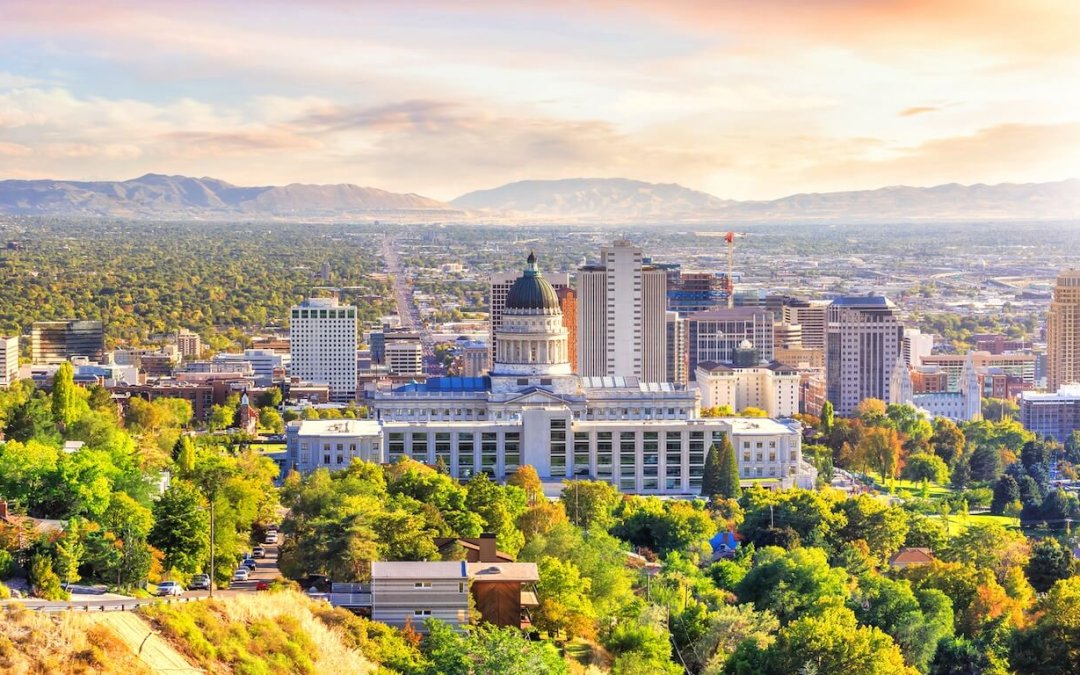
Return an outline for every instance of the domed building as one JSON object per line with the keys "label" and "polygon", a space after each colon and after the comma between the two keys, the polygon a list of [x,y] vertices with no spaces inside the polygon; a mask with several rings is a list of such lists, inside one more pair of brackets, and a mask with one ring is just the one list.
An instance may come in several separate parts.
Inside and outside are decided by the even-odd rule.
{"label": "domed building", "polygon": [[[433,465],[441,460],[455,477],[466,479],[482,471],[502,480],[523,465],[532,465],[554,491],[565,478],[586,478],[610,482],[627,493],[699,495],[707,449],[729,435],[736,448],[742,477],[771,481],[778,487],[813,487],[817,472],[802,460],[799,424],[767,419],[701,418],[699,390],[678,384],[642,381],[634,377],[580,377],[571,368],[567,333],[555,288],[543,277],[535,255],[529,254],[524,271],[509,288],[488,377],[435,377],[367,395],[367,402],[382,442],[381,461],[392,462],[403,456]],[[321,421],[290,422],[286,469],[296,468],[303,473],[325,466],[331,458],[348,465],[351,439],[298,433],[301,426],[316,427]]]}

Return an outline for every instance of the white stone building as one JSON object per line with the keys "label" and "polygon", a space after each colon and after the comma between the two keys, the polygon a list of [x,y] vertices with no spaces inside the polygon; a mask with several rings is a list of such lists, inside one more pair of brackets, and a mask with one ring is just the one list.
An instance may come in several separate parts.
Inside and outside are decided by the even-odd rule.
{"label": "white stone building", "polygon": [[696,386],[701,395],[701,406],[705,408],[729,406],[736,412],[751,406],[766,411],[769,417],[790,417],[799,412],[801,376],[797,369],[775,362],[750,367],[738,367],[712,362],[699,363],[696,372]]}
{"label": "white stone building", "polygon": [[339,304],[335,298],[312,298],[291,309],[291,354],[292,360],[289,375],[303,381],[329,385],[331,401],[347,402],[355,399],[357,387],[357,325],[356,310],[354,306]]}
{"label": "white stone building", "polygon": [[970,352],[965,359],[957,391],[925,393],[913,394],[913,384],[910,369],[903,354],[898,357],[890,377],[890,396],[885,402],[892,404],[910,404],[924,411],[934,417],[945,417],[958,422],[966,422],[981,419],[981,389],[972,354]]}

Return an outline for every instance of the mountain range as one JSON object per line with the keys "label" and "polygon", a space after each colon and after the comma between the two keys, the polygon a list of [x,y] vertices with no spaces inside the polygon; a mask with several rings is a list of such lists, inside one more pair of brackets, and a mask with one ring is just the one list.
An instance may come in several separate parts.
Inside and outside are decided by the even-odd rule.
{"label": "mountain range", "polygon": [[977,185],[947,184],[928,188],[900,186],[858,191],[798,194],[769,201],[741,201],[724,199],[675,184],[661,184],[618,178],[585,178],[521,181],[463,195],[449,202],[348,184],[241,187],[217,179],[151,174],[125,181],[0,180],[0,214],[169,219],[183,218],[217,220],[236,218],[301,219],[366,219],[516,222],[672,223],[765,222],[876,222],[1065,219],[1080,217],[1080,178],[1048,183]]}

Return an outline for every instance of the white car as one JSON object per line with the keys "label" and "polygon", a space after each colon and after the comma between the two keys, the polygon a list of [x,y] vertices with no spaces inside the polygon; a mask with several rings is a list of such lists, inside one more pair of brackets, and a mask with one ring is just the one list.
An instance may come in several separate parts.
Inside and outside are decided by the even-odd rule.
{"label": "white car", "polygon": [[275,532],[271,532],[266,534],[264,544],[278,544],[278,534]]}
{"label": "white car", "polygon": [[245,568],[238,568],[234,573],[232,579],[234,581],[249,581],[249,570]]}
{"label": "white car", "polygon": [[157,596],[181,596],[184,591],[183,587],[176,581],[164,581],[157,585]]}

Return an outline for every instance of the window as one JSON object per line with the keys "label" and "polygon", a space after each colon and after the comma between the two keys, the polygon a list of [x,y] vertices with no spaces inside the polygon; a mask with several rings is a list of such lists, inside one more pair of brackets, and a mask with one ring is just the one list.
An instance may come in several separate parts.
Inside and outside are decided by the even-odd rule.
{"label": "window", "polygon": [[417,609],[413,611],[413,616],[422,617],[430,617],[432,613],[430,609]]}
{"label": "window", "polygon": [[420,581],[414,583],[414,589],[429,589],[432,587],[432,583],[429,581]]}

